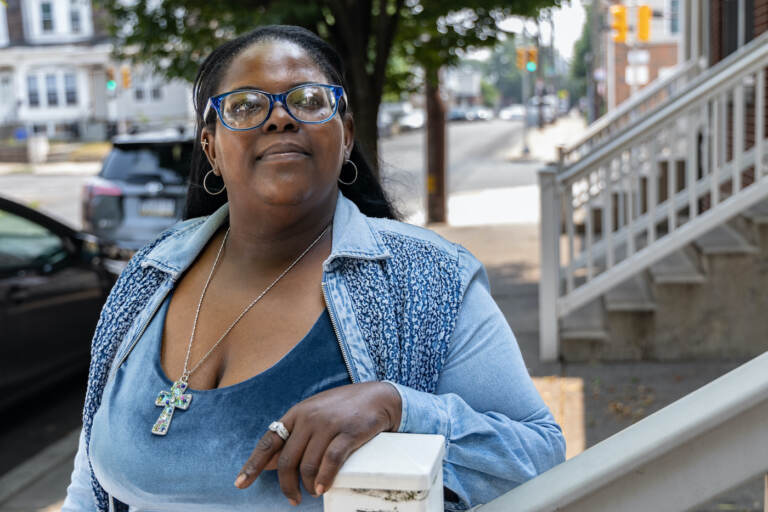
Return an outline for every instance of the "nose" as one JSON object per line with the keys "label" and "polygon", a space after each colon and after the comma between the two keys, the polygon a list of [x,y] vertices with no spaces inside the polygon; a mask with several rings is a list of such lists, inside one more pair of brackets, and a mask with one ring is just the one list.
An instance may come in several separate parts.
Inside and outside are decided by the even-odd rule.
{"label": "nose", "polygon": [[262,130],[265,132],[271,132],[294,131],[298,128],[298,123],[291,117],[283,103],[279,101],[275,101],[273,108],[268,118],[262,126]]}

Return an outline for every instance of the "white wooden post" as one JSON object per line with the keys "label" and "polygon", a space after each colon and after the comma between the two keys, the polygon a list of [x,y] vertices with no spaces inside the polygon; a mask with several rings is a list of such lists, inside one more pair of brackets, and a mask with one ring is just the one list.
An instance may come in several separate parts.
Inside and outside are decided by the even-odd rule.
{"label": "white wooden post", "polygon": [[539,356],[542,361],[555,361],[559,354],[559,343],[557,302],[559,295],[560,269],[559,247],[561,216],[560,202],[558,190],[557,175],[558,165],[552,163],[539,171],[540,203],[540,263],[541,261],[539,292],[539,332],[540,336],[539,351]]}
{"label": "white wooden post", "polygon": [[362,511],[399,512],[444,512],[442,463],[445,449],[445,439],[442,435],[381,433],[362,446],[349,457],[338,473],[331,488],[323,496],[324,512],[357,512]]}

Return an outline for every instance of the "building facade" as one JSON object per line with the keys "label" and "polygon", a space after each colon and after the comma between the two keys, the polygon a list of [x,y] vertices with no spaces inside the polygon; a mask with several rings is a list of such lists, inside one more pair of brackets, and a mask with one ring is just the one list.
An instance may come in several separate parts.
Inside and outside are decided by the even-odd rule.
{"label": "building facade", "polygon": [[[609,7],[613,5],[622,5],[626,7],[627,18],[629,30],[625,42],[615,42],[611,29],[603,33],[606,60],[605,85],[605,92],[608,108],[612,109],[627,99],[634,92],[657,79],[672,71],[680,61],[680,42],[683,25],[681,4],[680,0],[622,0],[604,5],[606,18],[610,27],[611,19]],[[648,5],[653,13],[650,25],[650,40],[646,42],[637,40],[637,14],[639,5]]]}
{"label": "building facade", "polygon": [[43,133],[52,138],[67,139],[102,140],[115,133],[146,125],[176,125],[188,122],[191,118],[190,86],[182,82],[167,82],[145,70],[132,68],[113,61],[111,55],[112,47],[107,33],[104,15],[93,7],[89,0],[7,0],[0,8],[0,136],[4,138],[32,133]]}

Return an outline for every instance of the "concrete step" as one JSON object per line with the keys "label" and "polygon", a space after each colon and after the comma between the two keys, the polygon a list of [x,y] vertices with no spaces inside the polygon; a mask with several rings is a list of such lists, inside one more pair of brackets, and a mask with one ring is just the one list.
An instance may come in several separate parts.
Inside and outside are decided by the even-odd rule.
{"label": "concrete step", "polygon": [[604,326],[604,317],[602,299],[597,299],[590,302],[566,316],[561,321],[560,335],[563,340],[588,340],[607,341],[607,333]]}
{"label": "concrete step", "polygon": [[744,211],[742,215],[749,219],[751,221],[758,224],[768,224],[768,199],[759,203]]}
{"label": "concrete step", "polygon": [[649,268],[650,273],[653,280],[656,284],[700,284],[706,282],[706,277],[700,270],[696,262],[695,257],[691,254],[689,249],[684,249],[671,254]]}
{"label": "concrete step", "polygon": [[701,237],[695,240],[695,245],[705,254],[753,254],[759,252],[759,248],[748,241],[746,237],[727,224],[721,224],[708,232]]}
{"label": "concrete step", "polygon": [[630,312],[635,311],[642,312],[655,311],[657,306],[651,290],[644,273],[640,273],[614,287],[605,294],[605,309],[608,311],[617,311]]}

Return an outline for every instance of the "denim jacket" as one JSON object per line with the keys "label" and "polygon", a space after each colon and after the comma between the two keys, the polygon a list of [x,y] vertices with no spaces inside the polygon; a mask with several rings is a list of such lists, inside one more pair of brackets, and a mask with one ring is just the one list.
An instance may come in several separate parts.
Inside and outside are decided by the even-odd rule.
{"label": "denim jacket", "polygon": [[[387,380],[396,387],[403,401],[399,432],[439,434],[445,435],[444,485],[458,496],[459,502],[446,502],[446,510],[464,510],[493,498],[563,461],[565,448],[562,432],[531,382],[512,331],[491,296],[484,267],[465,249],[428,230],[392,220],[367,217],[349,200],[339,193],[333,223],[332,252],[323,265],[322,291],[345,363],[353,382]],[[63,511],[124,510],[128,508],[107,495],[93,475],[88,456],[91,423],[107,381],[126,358],[160,304],[229,215],[226,204],[210,216],[179,222],[137,253],[120,276],[104,306],[94,335],[80,441]]]}

